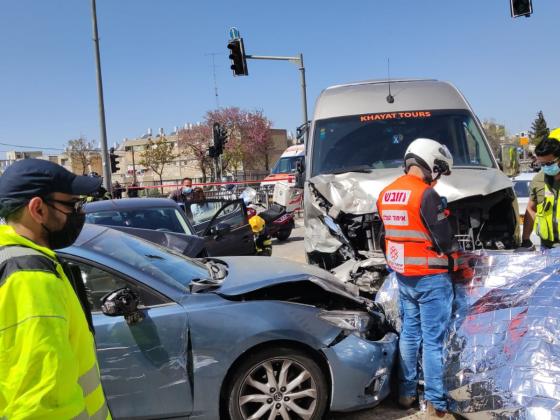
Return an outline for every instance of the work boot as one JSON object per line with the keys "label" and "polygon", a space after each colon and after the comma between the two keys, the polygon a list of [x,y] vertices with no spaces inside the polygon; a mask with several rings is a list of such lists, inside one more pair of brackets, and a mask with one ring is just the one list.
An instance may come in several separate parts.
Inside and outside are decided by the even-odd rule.
{"label": "work boot", "polygon": [[453,414],[446,411],[441,411],[436,409],[431,403],[432,402],[427,402],[426,416],[424,417],[427,419],[452,420],[456,418]]}
{"label": "work boot", "polygon": [[415,396],[399,396],[398,401],[399,406],[405,409],[408,409],[412,407],[417,401],[417,397]]}

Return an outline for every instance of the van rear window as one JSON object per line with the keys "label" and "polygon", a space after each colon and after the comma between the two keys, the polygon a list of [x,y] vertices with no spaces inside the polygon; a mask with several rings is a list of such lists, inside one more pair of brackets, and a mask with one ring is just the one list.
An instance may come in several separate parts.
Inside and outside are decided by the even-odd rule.
{"label": "van rear window", "polygon": [[312,150],[312,176],[327,173],[341,173],[355,171],[365,172],[377,169],[402,167],[404,154],[409,144],[417,138],[430,138],[446,145],[453,155],[455,167],[465,166],[470,167],[494,167],[494,163],[488,146],[479,127],[471,113],[465,110],[413,110],[400,112],[364,114],[319,120],[315,122]]}

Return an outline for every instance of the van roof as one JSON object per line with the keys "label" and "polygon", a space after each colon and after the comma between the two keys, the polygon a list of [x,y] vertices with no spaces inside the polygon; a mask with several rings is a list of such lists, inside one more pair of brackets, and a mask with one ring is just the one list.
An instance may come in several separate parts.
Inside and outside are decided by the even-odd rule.
{"label": "van roof", "polygon": [[317,101],[315,109],[314,120],[351,115],[419,110],[456,109],[471,109],[463,95],[450,83],[431,79],[398,79],[390,81],[391,94],[394,98],[394,103],[388,103],[386,99],[389,93],[389,82],[385,80],[374,80],[351,83],[329,87],[322,92]]}

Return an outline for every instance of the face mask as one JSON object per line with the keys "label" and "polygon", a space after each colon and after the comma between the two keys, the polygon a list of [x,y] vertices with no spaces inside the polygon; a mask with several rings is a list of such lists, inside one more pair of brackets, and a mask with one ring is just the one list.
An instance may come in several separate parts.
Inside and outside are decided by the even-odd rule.
{"label": "face mask", "polygon": [[67,247],[73,244],[76,240],[81,232],[85,222],[85,213],[81,211],[80,212],[74,211],[70,213],[65,213],[67,218],[64,226],[59,230],[55,231],[49,230],[43,223],[42,227],[46,230],[49,244],[51,249],[59,249]]}
{"label": "face mask", "polygon": [[192,192],[192,188],[190,187],[183,187],[182,191],[184,195],[185,194],[190,194]]}
{"label": "face mask", "polygon": [[543,166],[543,171],[545,174],[546,175],[551,176],[555,176],[559,174],[560,172],[560,168],[558,164],[559,163],[554,163],[554,164],[546,166]]}

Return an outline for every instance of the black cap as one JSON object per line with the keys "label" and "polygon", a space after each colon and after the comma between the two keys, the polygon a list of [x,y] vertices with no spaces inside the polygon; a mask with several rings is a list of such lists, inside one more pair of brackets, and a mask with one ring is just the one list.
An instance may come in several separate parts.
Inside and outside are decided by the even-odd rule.
{"label": "black cap", "polygon": [[34,197],[44,197],[55,192],[65,193],[73,195],[86,195],[94,192],[100,187],[102,179],[98,177],[78,176],[55,163],[40,159],[22,159],[10,165],[0,177],[0,216],[10,213]]}

